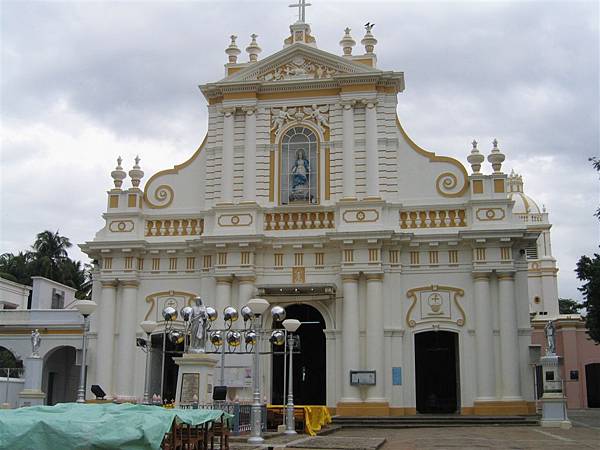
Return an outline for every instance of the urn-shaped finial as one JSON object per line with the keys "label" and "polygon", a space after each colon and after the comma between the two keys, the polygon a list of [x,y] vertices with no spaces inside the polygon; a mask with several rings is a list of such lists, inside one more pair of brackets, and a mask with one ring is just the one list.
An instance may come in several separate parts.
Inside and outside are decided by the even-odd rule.
{"label": "urn-shaped finial", "polygon": [[361,43],[365,48],[365,52],[368,54],[372,54],[375,46],[378,42],[373,35],[371,31],[375,24],[367,23],[365,26],[366,33],[362,40],[361,39]]}
{"label": "urn-shaped finial", "polygon": [[237,36],[235,35],[231,35],[230,37],[231,41],[229,46],[225,49],[225,52],[228,56],[228,62],[233,64],[237,63],[237,58],[241,51],[238,47],[236,43]]}
{"label": "urn-shaped finial", "polygon": [[122,159],[120,155],[117,159],[117,165],[113,171],[111,172],[111,176],[113,179],[115,189],[120,189],[127,174],[126,173],[123,169],[121,165],[122,163]]}
{"label": "urn-shaped finial", "polygon": [[502,153],[498,147],[498,143],[497,139],[493,139],[493,148],[491,152],[488,156],[488,162],[490,162],[495,173],[501,173],[501,166],[505,159],[505,155]]}
{"label": "urn-shaped finial", "polygon": [[246,51],[249,55],[249,61],[251,62],[255,62],[258,60],[258,56],[261,51],[262,53],[262,50],[257,43],[256,39],[259,35],[253,34],[251,36],[251,42],[247,48],[246,47]]}
{"label": "urn-shaped finial", "polygon": [[140,182],[144,175],[144,173],[141,169],[139,165],[140,159],[138,154],[135,159],[135,164],[131,170],[129,172],[129,176],[131,179],[133,188],[138,188],[140,184]]}
{"label": "urn-shaped finial", "polygon": [[351,29],[347,27],[344,31],[345,33],[343,37],[340,41],[339,43],[343,50],[343,55],[346,56],[351,56],[352,52],[352,48],[356,45],[356,41],[354,40],[350,34]]}
{"label": "urn-shaped finial", "polygon": [[478,174],[480,173],[481,165],[484,162],[485,158],[479,151],[477,147],[477,141],[473,139],[472,145],[472,149],[470,153],[467,158],[467,159],[470,164],[472,168],[473,173]]}

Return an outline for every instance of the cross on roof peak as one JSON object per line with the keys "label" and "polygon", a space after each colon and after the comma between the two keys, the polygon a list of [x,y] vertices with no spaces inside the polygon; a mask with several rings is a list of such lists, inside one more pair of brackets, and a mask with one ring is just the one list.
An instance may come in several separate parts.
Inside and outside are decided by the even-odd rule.
{"label": "cross on roof peak", "polygon": [[298,9],[298,22],[303,23],[305,23],[305,8],[308,6],[312,6],[312,4],[308,3],[306,3],[306,0],[298,0],[298,3],[289,5],[289,7],[297,7]]}

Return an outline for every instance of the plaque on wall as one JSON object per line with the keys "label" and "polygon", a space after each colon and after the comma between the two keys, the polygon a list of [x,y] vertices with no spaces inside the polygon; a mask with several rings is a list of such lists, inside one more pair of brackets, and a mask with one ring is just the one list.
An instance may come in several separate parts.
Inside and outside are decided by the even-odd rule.
{"label": "plaque on wall", "polygon": [[376,385],[376,371],[350,371],[350,385]]}
{"label": "plaque on wall", "polygon": [[198,396],[200,381],[200,374],[196,373],[182,373],[182,379],[180,397],[180,403],[190,403],[194,402],[194,395]]}

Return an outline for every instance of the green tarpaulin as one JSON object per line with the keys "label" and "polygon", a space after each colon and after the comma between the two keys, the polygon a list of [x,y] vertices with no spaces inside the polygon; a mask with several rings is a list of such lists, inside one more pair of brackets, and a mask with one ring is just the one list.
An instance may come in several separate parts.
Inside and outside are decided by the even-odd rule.
{"label": "green tarpaulin", "polygon": [[[0,449],[15,450],[112,449],[159,449],[164,436],[170,429],[174,420],[192,425],[198,425],[211,421],[219,420],[224,413],[220,410],[192,409],[170,409],[153,406],[126,404],[86,404],[66,403],[53,406],[43,406],[27,407],[11,410],[0,410]],[[228,413],[224,417],[231,417]]]}

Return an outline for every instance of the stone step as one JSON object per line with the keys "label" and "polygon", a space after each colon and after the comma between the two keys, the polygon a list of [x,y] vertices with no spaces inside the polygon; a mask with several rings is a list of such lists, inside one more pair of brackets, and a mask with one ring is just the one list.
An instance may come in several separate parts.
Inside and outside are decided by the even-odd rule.
{"label": "stone step", "polygon": [[372,416],[360,417],[347,417],[333,416],[333,424],[348,427],[358,428],[362,427],[367,428],[406,428],[429,427],[484,426],[535,426],[539,424],[539,418],[536,416],[458,416],[420,415],[418,416],[376,417]]}

